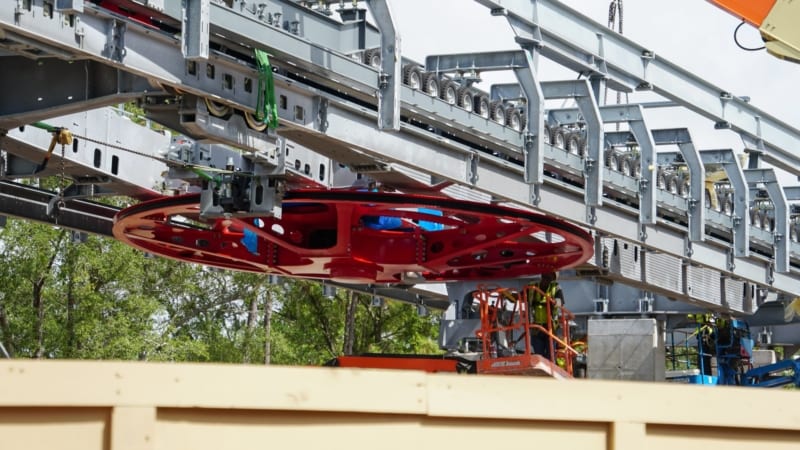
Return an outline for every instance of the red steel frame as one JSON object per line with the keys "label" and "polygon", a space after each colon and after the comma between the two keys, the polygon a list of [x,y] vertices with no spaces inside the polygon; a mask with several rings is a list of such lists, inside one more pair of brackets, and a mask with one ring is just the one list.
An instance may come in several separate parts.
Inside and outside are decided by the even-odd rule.
{"label": "red steel frame", "polygon": [[[395,283],[409,281],[486,280],[530,276],[581,265],[593,255],[592,237],[579,227],[545,215],[501,206],[423,195],[345,190],[295,190],[285,193],[282,217],[202,219],[199,213],[199,195],[167,197],[137,204],[118,213],[113,230],[116,238],[147,252],[179,260],[235,270],[274,273],[287,276],[334,280],[347,283]],[[368,225],[376,218],[391,218],[400,225],[382,230]]]}

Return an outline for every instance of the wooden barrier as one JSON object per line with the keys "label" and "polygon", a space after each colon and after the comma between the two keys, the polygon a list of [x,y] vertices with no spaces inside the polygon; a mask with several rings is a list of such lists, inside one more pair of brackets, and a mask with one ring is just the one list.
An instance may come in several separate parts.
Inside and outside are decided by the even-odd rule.
{"label": "wooden barrier", "polygon": [[800,391],[583,380],[563,381],[541,378],[430,374],[420,372],[333,368],[104,362],[0,360],[0,450],[81,450],[327,449],[479,449],[502,448],[639,450],[644,449],[761,450],[800,449]]}

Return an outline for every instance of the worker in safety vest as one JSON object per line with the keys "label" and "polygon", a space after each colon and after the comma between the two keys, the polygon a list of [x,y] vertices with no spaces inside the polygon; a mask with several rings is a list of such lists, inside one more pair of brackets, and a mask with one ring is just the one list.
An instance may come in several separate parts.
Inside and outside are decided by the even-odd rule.
{"label": "worker in safety vest", "polygon": [[704,314],[689,314],[688,319],[697,324],[698,328],[695,333],[700,344],[701,355],[698,362],[703,375],[712,375],[712,357],[716,356],[716,340],[717,336],[715,326],[715,319],[713,314],[708,313]]}
{"label": "worker in safety vest", "polygon": [[[563,294],[557,282],[557,273],[551,272],[542,275],[536,289],[531,289],[528,296],[530,303],[529,308],[532,323],[543,327],[553,333],[557,331],[559,323],[560,310],[563,305]],[[531,333],[531,344],[535,353],[551,359],[550,346],[550,336],[546,333],[538,329],[533,329]],[[550,304],[550,320],[548,320],[548,299],[552,299],[554,302]]]}

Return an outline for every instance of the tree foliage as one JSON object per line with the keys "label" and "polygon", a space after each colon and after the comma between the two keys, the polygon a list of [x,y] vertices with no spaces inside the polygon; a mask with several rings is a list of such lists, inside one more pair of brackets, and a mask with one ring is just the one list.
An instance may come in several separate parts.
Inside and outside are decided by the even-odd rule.
{"label": "tree foliage", "polygon": [[113,240],[92,235],[86,242],[74,242],[71,231],[51,226],[10,219],[0,231],[0,341],[14,357],[145,360],[318,365],[344,352],[429,353],[438,351],[434,338],[438,329],[438,316],[419,317],[411,304],[389,302],[373,308],[370,297],[340,289],[332,299],[324,296],[319,282],[219,270],[150,256]]}

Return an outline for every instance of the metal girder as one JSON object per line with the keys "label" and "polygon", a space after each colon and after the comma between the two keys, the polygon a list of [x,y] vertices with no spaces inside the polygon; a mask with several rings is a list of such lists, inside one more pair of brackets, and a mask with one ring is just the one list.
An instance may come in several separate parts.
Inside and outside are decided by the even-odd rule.
{"label": "metal girder", "polygon": [[0,98],[0,129],[10,129],[49,118],[125,102],[138,97],[152,88],[147,80],[105,65],[91,61],[65,61],[54,58],[34,60],[20,56],[0,56],[0,85],[8,87]]}
{"label": "metal girder", "polygon": [[203,60],[208,58],[209,54],[210,4],[210,0],[187,0],[184,2],[185,10],[182,19],[181,48],[184,58],[188,60]]}
{"label": "metal girder", "polygon": [[528,57],[525,51],[519,50],[505,51],[474,53],[456,54],[430,55],[426,57],[425,68],[427,72],[443,73],[452,72],[488,71],[511,70],[530,67]]}
{"label": "metal girder", "polygon": [[506,15],[516,31],[521,29],[540,35],[541,54],[585,74],[589,73],[607,77],[608,83],[614,82],[632,89],[650,89],[716,122],[720,128],[728,128],[763,141],[765,149],[763,156],[765,161],[796,175],[800,175],[800,157],[794,149],[800,140],[800,131],[740,98],[660,57],[629,39],[555,0],[475,0],[479,3],[502,15]]}
{"label": "metal girder", "polygon": [[0,214],[57,225],[76,230],[112,237],[113,217],[119,209],[110,206],[82,200],[67,200],[62,208],[51,212],[49,206],[59,199],[57,194],[32,187],[7,181],[0,181]]}
{"label": "metal girder", "polygon": [[[661,129],[652,131],[653,138],[655,145],[676,145],[688,167],[690,178],[690,192],[687,202],[689,237],[690,243],[704,240],[705,231],[705,197],[704,193],[705,175],[705,169],[697,150],[692,142],[688,129],[681,128],[679,129]],[[692,246],[687,246],[690,253]]]}
{"label": "metal girder", "polygon": [[773,205],[774,217],[773,243],[774,251],[775,271],[780,272],[787,272],[789,269],[789,247],[790,241],[789,236],[788,209],[787,198],[777,179],[774,169],[760,168],[762,169],[745,169],[744,172],[745,179],[750,186],[754,186],[759,184],[763,184]]}
{"label": "metal girder", "polygon": [[734,192],[734,200],[732,220],[733,230],[733,257],[743,258],[749,256],[749,242],[750,236],[747,217],[748,217],[749,193],[742,169],[736,156],[732,149],[721,149],[717,150],[700,150],[701,161],[705,164],[721,164],[727,175]]}
{"label": "metal girder", "polygon": [[378,128],[383,130],[398,131],[400,127],[400,100],[402,80],[401,68],[401,41],[400,36],[396,29],[390,8],[387,0],[368,0],[370,7],[381,34],[381,66],[378,75]]}
{"label": "metal girder", "polygon": [[[639,181],[639,197],[640,227],[644,230],[644,225],[654,225],[656,221],[656,203],[655,196],[656,192],[655,173],[655,144],[649,129],[644,120],[642,105],[604,105],[599,107],[600,117],[603,123],[619,123],[624,122],[629,124],[630,131],[639,146],[640,156],[640,169],[641,177]],[[561,109],[559,110],[551,110],[547,113],[559,123],[573,123],[578,120],[579,109]],[[604,139],[608,141],[609,133],[605,133]],[[620,146],[626,142],[619,142]]]}
{"label": "metal girder", "polygon": [[[375,113],[365,108],[337,101],[331,97],[328,109],[326,132],[321,133],[311,128],[291,125],[280,132],[289,139],[319,150],[322,154],[341,155],[345,152],[354,152],[387,162],[396,162],[442,179],[464,184],[480,191],[522,207],[529,205],[529,185],[522,179],[523,168],[486,158],[482,159],[475,175],[471,161],[476,154],[474,150],[449,139],[436,137],[414,126],[402,125],[402,133],[382,133],[373,127]],[[647,247],[717,271],[723,274],[760,284],[766,283],[765,270],[770,261],[755,255],[737,260],[735,265],[728,260],[729,244],[713,240],[693,243],[692,259],[686,258],[686,230],[664,222],[648,231]],[[581,190],[554,183],[543,183],[541,190],[541,200],[538,209],[585,226],[592,226],[587,222],[585,201]],[[632,242],[639,242],[638,211],[610,201],[605,206],[596,210],[598,228],[607,234]],[[772,289],[797,294],[798,278],[791,273],[775,273]],[[325,146],[313,144],[325,142]]]}
{"label": "metal girder", "polygon": [[[0,24],[8,35],[20,35],[60,50],[74,58],[88,58],[113,67],[104,70],[122,69],[162,85],[172,86],[180,91],[234,105],[243,110],[250,110],[257,104],[257,89],[247,90],[245,86],[253,86],[258,78],[254,68],[228,56],[212,53],[206,62],[185,61],[181,52],[180,41],[169,35],[154,32],[149,28],[133,23],[126,27],[123,46],[116,49],[117,56],[109,54],[109,42],[108,27],[119,19],[98,6],[85,6],[94,10],[80,15],[80,40],[75,39],[76,29],[68,27],[53,27],[50,20],[41,16],[40,5],[33,4],[33,12],[16,15],[9,9],[0,9]],[[223,5],[210,3],[212,31],[224,35],[249,56],[253,48],[264,48],[265,41],[270,44],[268,53],[293,62],[294,66],[331,80],[345,82],[352,89],[360,91],[372,97],[377,89],[377,79],[373,69],[343,54],[332,53],[319,45],[263,22],[252,20]],[[182,17],[179,12],[176,21]]]}
{"label": "metal girder", "polygon": [[[224,2],[215,0],[210,3],[212,35],[220,30],[214,16],[216,10],[225,9],[239,12],[245,21],[260,22],[273,28],[286,31],[314,42],[324,42],[327,48],[343,53],[349,53],[367,48],[373,48],[380,46],[380,36],[377,28],[364,20],[363,9],[348,8],[338,11],[347,19],[339,21],[304,7],[298,2],[287,0],[260,0],[256,2],[235,2],[234,8],[228,8]],[[163,13],[180,22],[182,14],[182,1],[165,1],[163,7]]]}

